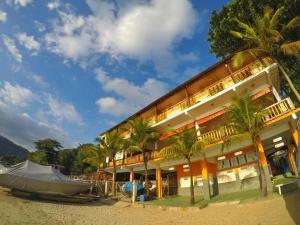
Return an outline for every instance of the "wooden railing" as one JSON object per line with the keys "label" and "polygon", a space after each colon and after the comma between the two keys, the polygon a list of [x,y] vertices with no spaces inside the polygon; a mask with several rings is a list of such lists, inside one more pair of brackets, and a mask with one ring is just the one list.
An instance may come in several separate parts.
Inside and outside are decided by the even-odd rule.
{"label": "wooden railing", "polygon": [[218,141],[221,140],[221,133],[220,129],[216,129],[218,130],[213,130],[208,132],[201,135],[200,135],[199,139],[203,141],[206,144],[210,144]]}
{"label": "wooden railing", "polygon": [[172,115],[176,115],[175,114],[180,112],[187,108],[187,101],[185,100],[182,101],[170,107],[166,110],[163,112],[159,114],[158,114],[157,118],[157,122],[161,121],[172,116]]}
{"label": "wooden railing", "polygon": [[[189,98],[189,104],[192,105],[205,100],[228,88],[232,87],[233,85],[242,81],[248,77],[257,73],[272,63],[272,58],[266,57],[260,60],[257,60],[251,63],[228,76],[198,92]],[[187,100],[184,100],[170,107],[164,111],[157,115],[157,123],[173,115],[182,111],[187,108],[188,104],[187,105]]]}
{"label": "wooden railing", "polygon": [[268,107],[264,110],[265,115],[263,117],[263,121],[266,122],[271,120],[282,115],[295,108],[293,103],[290,98],[287,98],[283,100],[272,105]]}
{"label": "wooden railing", "polygon": [[[296,109],[295,108],[290,98],[287,98],[283,100],[272,105],[268,107],[263,110],[264,114],[263,119],[264,122],[267,122],[276,118],[294,109]],[[236,133],[233,127],[231,126],[226,126],[219,128],[200,135],[199,139],[201,139],[206,144],[212,144],[216,143],[220,141],[224,138],[231,136]],[[143,158],[142,154],[139,154],[134,156],[124,159],[124,163],[126,165],[133,164],[141,162],[143,162]],[[150,154],[149,160],[153,160],[161,158],[159,151],[151,151]],[[122,165],[123,161],[123,160],[119,160],[115,162],[117,166]],[[113,166],[112,162],[110,162],[109,167]]]}

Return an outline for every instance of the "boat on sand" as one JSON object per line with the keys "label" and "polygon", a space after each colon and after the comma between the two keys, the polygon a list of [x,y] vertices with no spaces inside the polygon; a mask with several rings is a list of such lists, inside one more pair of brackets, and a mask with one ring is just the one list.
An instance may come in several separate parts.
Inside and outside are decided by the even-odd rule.
{"label": "boat on sand", "polygon": [[74,180],[64,175],[57,170],[50,166],[45,166],[31,162],[28,160],[24,162],[8,168],[0,168],[0,186],[1,186],[25,192],[40,194],[53,195],[72,195],[85,192],[90,188],[90,183],[82,181]]}

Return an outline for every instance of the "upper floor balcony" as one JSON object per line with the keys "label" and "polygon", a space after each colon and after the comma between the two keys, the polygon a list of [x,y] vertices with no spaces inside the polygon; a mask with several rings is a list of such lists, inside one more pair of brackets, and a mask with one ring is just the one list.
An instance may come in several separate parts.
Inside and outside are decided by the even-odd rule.
{"label": "upper floor balcony", "polygon": [[[184,99],[176,102],[167,108],[161,111],[156,110],[154,114],[145,117],[149,120],[152,127],[158,131],[162,131],[166,128],[166,124],[173,126],[172,121],[173,117],[176,121],[175,123],[180,124],[186,122],[187,118],[181,120],[185,112],[190,112],[195,119],[205,112],[207,112],[209,107],[205,108],[208,103],[211,105],[219,106],[223,103],[229,103],[230,97],[234,94],[231,92],[236,90],[243,92],[249,89],[253,90],[259,88],[259,87],[266,88],[278,83],[278,79],[273,81],[268,74],[278,70],[276,64],[272,64],[272,58],[266,57],[261,60],[257,60],[234,72],[218,81],[191,95],[187,95]],[[231,93],[224,98],[224,101],[220,100],[222,98],[229,92]],[[198,109],[200,108],[204,108],[207,110]],[[259,76],[261,76],[259,80],[257,80]],[[214,99],[220,98],[219,99],[219,101]],[[215,104],[212,102],[215,101]]]}
{"label": "upper floor balcony", "polygon": [[[263,112],[264,114],[262,119],[265,125],[266,125],[274,120],[279,118],[284,115],[293,111],[296,108],[290,98],[286,98],[269,106],[264,109]],[[207,147],[210,146],[222,143],[224,140],[233,135],[236,134],[235,130],[230,126],[222,126],[222,127],[215,129],[210,130],[206,132],[200,134],[199,139],[203,140]],[[117,166],[122,166],[126,165],[128,166],[143,163],[143,158],[142,154],[137,154],[137,155],[123,159],[117,161]],[[161,159],[159,151],[151,151],[149,157],[149,161],[153,161]],[[112,162],[107,166],[112,167]]]}

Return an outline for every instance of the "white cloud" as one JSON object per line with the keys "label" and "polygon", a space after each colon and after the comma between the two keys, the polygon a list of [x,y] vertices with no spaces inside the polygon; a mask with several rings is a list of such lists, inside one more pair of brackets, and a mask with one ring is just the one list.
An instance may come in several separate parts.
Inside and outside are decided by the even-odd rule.
{"label": "white cloud", "polygon": [[56,9],[60,6],[60,2],[57,0],[55,1],[49,2],[47,5],[48,9],[51,10]]}
{"label": "white cloud", "polygon": [[6,3],[11,5],[15,4],[14,5],[23,7],[27,6],[27,5],[32,3],[34,1],[32,0],[6,0]]}
{"label": "white cloud", "polygon": [[0,22],[6,22],[7,18],[7,13],[0,10]]}
{"label": "white cloud", "polygon": [[53,23],[53,31],[47,34],[45,38],[49,50],[71,60],[77,60],[91,56],[93,54],[108,54],[113,58],[122,58],[122,56],[126,56],[144,61],[149,59],[155,63],[157,70],[168,70],[168,67],[174,66],[174,61],[172,51],[175,43],[185,38],[190,38],[196,23],[196,12],[188,0],[159,0],[145,1],[138,3],[134,2],[126,3],[116,3],[107,1],[87,0],[87,3],[93,14],[86,16],[78,15],[69,11],[67,12],[59,12],[60,20]]}
{"label": "white cloud", "polygon": [[55,125],[51,124],[51,125],[46,123],[40,122],[32,118],[26,113],[18,113],[11,108],[0,107],[0,135],[4,136],[8,138],[16,143],[28,148],[28,150],[34,150],[34,142],[39,139],[48,138],[52,138],[56,139],[61,142],[64,147],[73,147],[70,140],[68,134],[59,127]]}
{"label": "white cloud", "polygon": [[36,29],[40,32],[44,32],[46,30],[46,26],[42,23],[36,20],[34,22],[35,29]]}
{"label": "white cloud", "polygon": [[6,80],[0,89],[0,100],[1,98],[3,102],[8,105],[21,106],[27,106],[29,102],[32,102],[36,97],[32,92],[31,90],[24,87],[22,87],[18,85],[13,85],[7,81]]}
{"label": "white cloud", "polygon": [[40,43],[33,38],[35,37],[25,34],[27,33],[20,33],[16,35],[16,37],[20,43],[22,45],[26,48],[31,51],[38,51],[40,48]]}
{"label": "white cloud", "polygon": [[96,102],[100,113],[104,113],[109,114],[116,116],[124,115],[128,115],[136,111],[149,103],[166,92],[166,85],[162,82],[155,79],[149,78],[140,86],[130,82],[128,80],[121,78],[112,78],[107,75],[101,68],[95,70],[97,80],[99,81],[103,89],[108,92],[112,93],[118,97],[105,97],[99,98]]}
{"label": "white cloud", "polygon": [[22,62],[22,56],[16,46],[14,40],[13,40],[8,37],[4,35],[2,35],[2,37],[4,44],[5,45],[7,49],[14,58],[16,61],[21,62]]}
{"label": "white cloud", "polygon": [[48,84],[44,81],[43,77],[40,76],[35,74],[29,74],[29,76],[28,76],[30,80],[34,81],[34,82],[42,87],[46,87],[47,85]]}
{"label": "white cloud", "polygon": [[69,122],[73,122],[81,126],[82,125],[84,124],[83,120],[79,113],[76,110],[73,104],[67,102],[59,101],[51,96],[49,96],[47,102],[50,109],[50,114],[58,120],[60,121],[65,120]]}

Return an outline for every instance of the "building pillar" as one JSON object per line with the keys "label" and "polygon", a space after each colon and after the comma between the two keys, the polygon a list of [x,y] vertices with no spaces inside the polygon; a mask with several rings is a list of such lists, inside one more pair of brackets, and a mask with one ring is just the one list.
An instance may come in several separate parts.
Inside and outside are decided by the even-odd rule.
{"label": "building pillar", "polygon": [[239,168],[234,168],[234,173],[236,178],[236,182],[239,184],[241,191],[243,188],[243,186],[240,179],[239,174]]}
{"label": "building pillar", "polygon": [[300,171],[300,155],[299,140],[299,133],[297,129],[293,127],[293,126],[289,121],[289,125],[293,140],[295,144],[297,157],[295,158],[297,158],[296,162],[296,166],[298,166],[297,172]]}
{"label": "building pillar", "polygon": [[290,122],[289,121],[289,125],[292,136],[297,149],[298,151],[299,143],[299,135],[297,129],[294,128]]}
{"label": "building pillar", "polygon": [[130,182],[133,182],[134,178],[134,175],[133,168],[131,168],[130,173]]}
{"label": "building pillar", "polygon": [[201,170],[203,186],[204,199],[209,200],[211,195],[210,194],[210,188],[208,172],[207,163],[206,159],[200,161],[201,166]]}
{"label": "building pillar", "polygon": [[288,157],[291,170],[296,176],[298,176],[298,172],[295,160],[293,151],[292,147],[288,141],[287,145],[288,149]]}
{"label": "building pillar", "polygon": [[261,161],[262,169],[264,172],[266,178],[267,184],[267,188],[268,192],[272,192],[273,190],[273,186],[271,180],[271,178],[268,166],[267,161],[264,150],[263,145],[261,141],[260,137],[257,137],[255,141],[256,141],[256,143],[258,150],[260,161]]}
{"label": "building pillar", "polygon": [[157,198],[159,198],[159,199],[163,197],[162,182],[161,170],[158,166],[158,168],[156,168],[156,184],[157,194]]}

